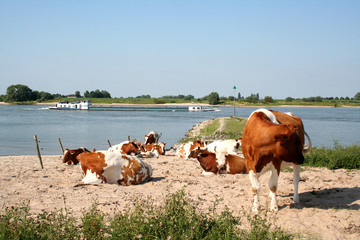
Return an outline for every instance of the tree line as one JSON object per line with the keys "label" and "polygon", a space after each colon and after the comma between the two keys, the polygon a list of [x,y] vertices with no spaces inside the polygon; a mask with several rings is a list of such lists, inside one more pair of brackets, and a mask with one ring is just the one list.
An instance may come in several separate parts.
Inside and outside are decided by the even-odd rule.
{"label": "tree line", "polygon": [[[0,95],[0,101],[9,102],[23,102],[34,101],[41,102],[54,99],[64,98],[69,96],[58,94],[53,94],[46,92],[42,91],[40,92],[32,89],[25,85],[19,84],[15,85],[12,85],[7,88],[6,95]],[[203,97],[196,99],[199,101],[208,101],[212,105],[216,105],[222,102],[229,101],[234,101],[252,103],[271,103],[275,100],[270,96],[266,96],[261,100],[259,93],[253,94],[247,97],[242,96],[239,91],[237,95],[237,99],[235,96],[229,96],[227,97],[221,96],[221,98],[217,92],[211,92],[210,94]],[[319,96],[297,99],[288,96],[285,100],[287,102],[292,102],[296,100],[299,100],[303,102],[321,102],[325,100],[329,101],[334,100],[360,100],[360,92],[357,92],[353,98],[345,97],[334,97],[328,97],[324,98]],[[112,98],[110,93],[108,91],[96,89],[95,91],[90,91],[86,90],[83,96],[81,96],[80,91],[75,91],[75,94],[71,97],[82,98],[82,97],[89,98]],[[158,99],[179,99],[189,101],[195,100],[195,97],[192,95],[166,95],[154,100],[159,100],[158,103],[165,102]],[[134,97],[143,99],[152,98],[150,95],[142,95]]]}

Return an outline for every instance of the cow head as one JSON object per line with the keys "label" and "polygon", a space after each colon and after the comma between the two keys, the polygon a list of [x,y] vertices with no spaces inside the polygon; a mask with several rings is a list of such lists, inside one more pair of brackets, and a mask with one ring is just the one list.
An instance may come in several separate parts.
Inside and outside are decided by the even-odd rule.
{"label": "cow head", "polygon": [[82,147],[81,148],[69,150],[70,149],[66,149],[63,154],[63,163],[65,163],[67,165],[75,165],[79,163],[78,159],[77,161],[77,156],[84,152],[91,152],[87,149]]}
{"label": "cow head", "polygon": [[193,150],[192,150],[189,156],[191,158],[197,158],[198,162],[199,162],[201,167],[207,172],[218,173],[218,166],[216,154],[208,151],[206,148],[197,147]]}

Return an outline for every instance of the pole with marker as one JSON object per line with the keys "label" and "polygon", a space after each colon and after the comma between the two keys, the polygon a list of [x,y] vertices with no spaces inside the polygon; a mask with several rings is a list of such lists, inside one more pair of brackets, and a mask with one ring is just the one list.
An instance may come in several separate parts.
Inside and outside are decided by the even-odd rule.
{"label": "pole with marker", "polygon": [[234,93],[234,118],[235,116],[235,94],[236,86],[233,87]]}

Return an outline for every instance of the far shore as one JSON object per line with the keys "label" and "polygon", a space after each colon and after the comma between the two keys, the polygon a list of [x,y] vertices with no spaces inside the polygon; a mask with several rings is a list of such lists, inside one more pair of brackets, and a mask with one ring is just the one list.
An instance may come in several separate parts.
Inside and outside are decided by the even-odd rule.
{"label": "far shore", "polygon": [[[93,103],[93,106],[107,105],[118,106],[139,105],[147,105],[168,106],[186,106],[191,105],[202,106],[223,107],[233,107],[235,106],[233,105],[225,104],[227,105],[218,104],[220,105],[212,105],[205,103],[166,103],[162,104],[148,103]],[[236,105],[235,107],[242,107],[257,108],[261,108],[282,107],[296,107],[302,108],[300,107],[313,108],[360,108],[360,106],[341,106],[337,107],[333,106],[313,105],[287,105],[281,104],[283,105]],[[49,102],[45,103],[40,103],[28,104],[31,105],[55,105],[59,102]],[[0,102],[0,105],[13,105],[12,103]],[[71,101],[70,98],[69,101]]]}

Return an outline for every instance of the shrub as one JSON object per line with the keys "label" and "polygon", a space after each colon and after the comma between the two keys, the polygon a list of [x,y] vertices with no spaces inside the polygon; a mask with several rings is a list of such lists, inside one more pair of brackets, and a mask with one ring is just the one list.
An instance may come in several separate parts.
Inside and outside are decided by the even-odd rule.
{"label": "shrub", "polygon": [[337,169],[341,168],[350,169],[360,169],[360,146],[355,144],[350,146],[343,146],[339,144],[335,140],[333,149],[324,148],[316,148],[312,149],[310,153],[305,156],[305,160],[304,165],[318,167],[326,167],[330,169]]}
{"label": "shrub", "polygon": [[0,239],[195,239],[291,239],[293,236],[284,232],[280,229],[275,227],[273,223],[269,218],[266,211],[254,216],[248,213],[244,212],[251,229],[241,230],[241,217],[235,217],[227,208],[219,214],[214,211],[221,200],[216,200],[208,212],[204,212],[198,211],[197,204],[185,196],[184,190],[169,194],[162,205],[155,207],[153,202],[145,201],[141,200],[136,202],[134,208],[121,213],[117,213],[113,216],[106,216],[97,210],[97,203],[93,204],[89,211],[82,216],[81,221],[81,225],[77,224],[78,221],[70,215],[68,211],[55,211],[50,213],[44,212],[36,216],[29,214],[29,207],[14,207],[5,209],[5,212],[0,215]]}

